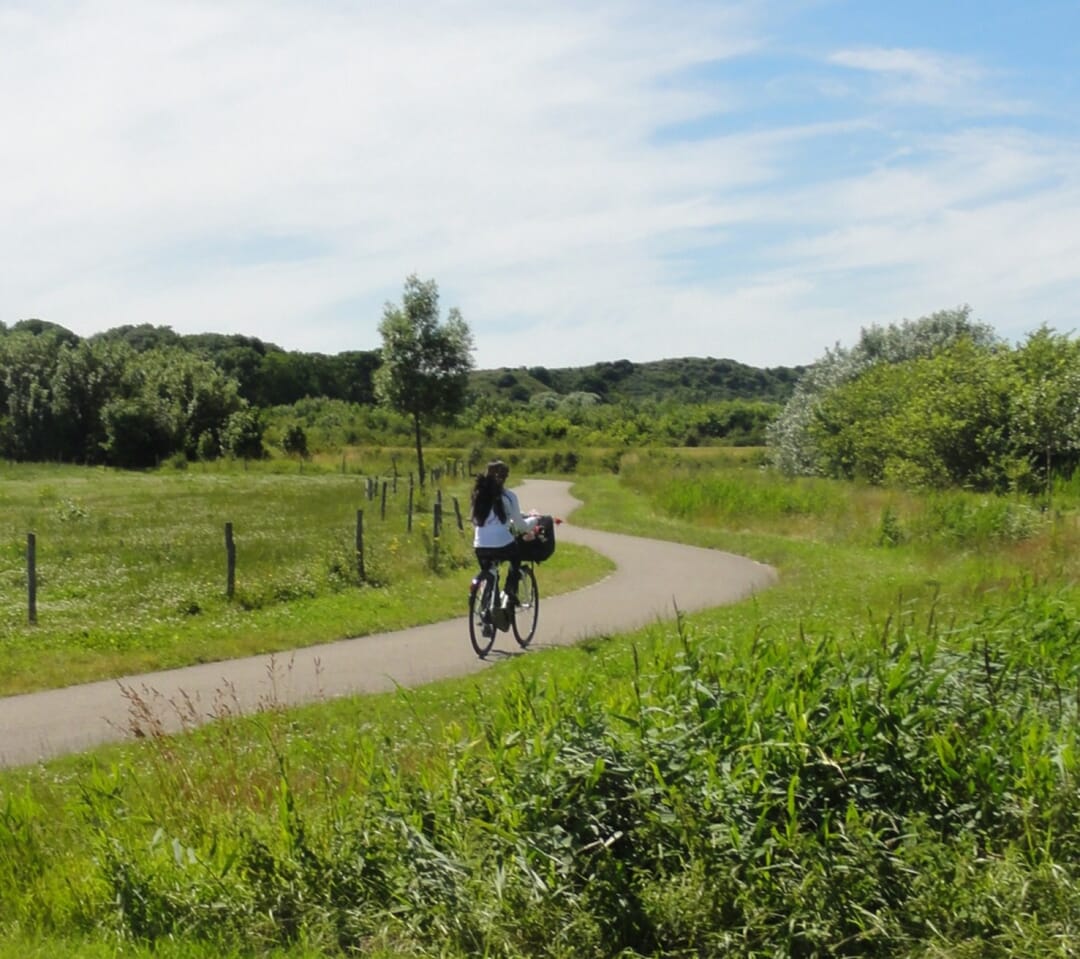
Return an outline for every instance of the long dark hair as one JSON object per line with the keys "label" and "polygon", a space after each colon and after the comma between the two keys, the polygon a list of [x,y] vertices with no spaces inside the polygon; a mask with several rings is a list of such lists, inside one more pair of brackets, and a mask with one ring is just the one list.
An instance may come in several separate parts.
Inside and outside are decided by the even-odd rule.
{"label": "long dark hair", "polygon": [[501,484],[492,476],[485,474],[480,474],[476,476],[471,496],[471,518],[474,525],[482,526],[485,522],[493,509],[501,522],[506,523],[506,509],[501,490]]}

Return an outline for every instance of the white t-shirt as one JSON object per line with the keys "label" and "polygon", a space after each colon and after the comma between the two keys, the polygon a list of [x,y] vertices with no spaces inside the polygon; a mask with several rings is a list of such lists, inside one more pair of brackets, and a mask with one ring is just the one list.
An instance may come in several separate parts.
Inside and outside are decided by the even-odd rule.
{"label": "white t-shirt", "polygon": [[507,519],[505,523],[500,521],[494,509],[490,510],[484,524],[475,526],[474,537],[474,548],[501,548],[513,542],[515,538],[515,531],[523,533],[532,528],[536,521],[533,517],[526,518],[522,516],[517,495],[511,491],[504,489],[502,493],[503,502]]}

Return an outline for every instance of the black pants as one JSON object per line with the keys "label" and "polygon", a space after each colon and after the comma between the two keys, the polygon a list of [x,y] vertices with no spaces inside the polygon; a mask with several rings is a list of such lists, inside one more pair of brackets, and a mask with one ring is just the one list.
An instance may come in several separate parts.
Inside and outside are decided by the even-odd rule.
{"label": "black pants", "polygon": [[521,556],[519,542],[516,540],[505,546],[496,548],[478,547],[474,550],[481,569],[486,570],[494,563],[508,560],[510,567],[505,583],[506,592],[516,597],[520,574]]}

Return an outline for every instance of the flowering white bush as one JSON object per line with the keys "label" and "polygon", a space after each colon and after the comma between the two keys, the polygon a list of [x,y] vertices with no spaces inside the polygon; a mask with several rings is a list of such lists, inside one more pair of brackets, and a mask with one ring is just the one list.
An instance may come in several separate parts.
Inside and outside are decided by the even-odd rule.
{"label": "flowering white bush", "polygon": [[768,427],[767,435],[770,463],[787,475],[816,475],[820,473],[818,453],[811,436],[810,427],[821,400],[828,392],[858,377],[871,367],[880,363],[898,363],[931,356],[962,339],[970,339],[975,345],[989,347],[1001,342],[990,326],[970,319],[971,308],[965,305],[952,310],[942,310],[916,320],[906,320],[884,327],[874,325],[862,329],[857,344],[849,349],[837,345],[829,350],[809,368],[797,385],[793,395],[778,418]]}

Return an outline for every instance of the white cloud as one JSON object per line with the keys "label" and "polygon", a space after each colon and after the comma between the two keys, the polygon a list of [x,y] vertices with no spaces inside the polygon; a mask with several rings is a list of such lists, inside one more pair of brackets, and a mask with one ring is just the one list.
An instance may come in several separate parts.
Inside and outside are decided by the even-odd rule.
{"label": "white cloud", "polygon": [[933,106],[963,113],[990,114],[1029,113],[1031,105],[1020,99],[990,95],[987,85],[992,78],[984,67],[968,57],[943,54],[928,50],[901,48],[864,47],[837,51],[828,57],[829,63],[872,75],[881,82],[863,93],[899,104]]}
{"label": "white cloud", "polygon": [[[0,320],[39,316],[85,334],[125,323],[163,323],[182,331],[246,332],[295,350],[374,349],[380,312],[411,271],[439,281],[445,307],[458,305],[477,335],[479,365],[576,365],[604,359],[713,354],[763,366],[810,362],[836,339],[851,339],[859,325],[971,301],[985,313],[1006,303],[1008,323],[1026,299],[1061,313],[1060,287],[1075,289],[1075,243],[1063,228],[1078,215],[1073,145],[998,128],[929,134],[891,129],[879,110],[863,113],[843,97],[845,116],[765,118],[746,113],[737,66],[760,46],[757,4],[555,3],[523,9],[489,2],[336,4],[89,1],[0,7],[0,113],[10,147],[0,160]],[[833,56],[832,64],[887,78],[880,95],[933,105],[945,92],[977,105],[986,71],[976,62],[924,51],[853,48]],[[841,175],[820,164],[834,144],[853,151],[856,138],[877,134],[884,145]],[[716,124],[696,139],[675,140],[658,132],[703,119]],[[1020,244],[1015,237],[1037,229],[1040,239]]]}

